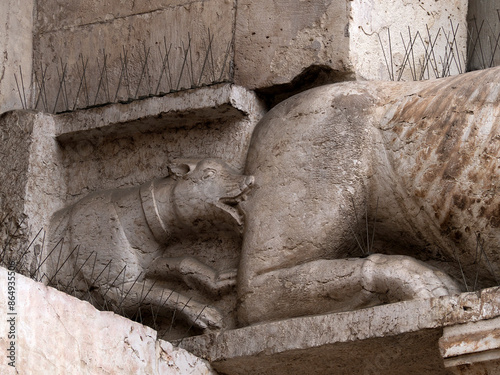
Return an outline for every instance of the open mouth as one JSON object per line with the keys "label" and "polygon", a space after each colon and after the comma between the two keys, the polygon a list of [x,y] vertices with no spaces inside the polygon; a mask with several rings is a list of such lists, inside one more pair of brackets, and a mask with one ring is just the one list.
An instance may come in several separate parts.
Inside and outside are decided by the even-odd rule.
{"label": "open mouth", "polygon": [[250,187],[248,186],[238,195],[234,197],[224,197],[219,199],[217,206],[226,212],[229,213],[238,224],[238,226],[242,226],[244,221],[244,214],[239,205],[239,203],[246,200],[248,191],[250,190]]}

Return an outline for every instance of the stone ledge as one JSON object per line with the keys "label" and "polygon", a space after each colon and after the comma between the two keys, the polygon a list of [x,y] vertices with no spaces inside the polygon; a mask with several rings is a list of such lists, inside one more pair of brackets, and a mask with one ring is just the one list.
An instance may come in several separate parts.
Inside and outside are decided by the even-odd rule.
{"label": "stone ledge", "polygon": [[[0,373],[5,375],[16,374],[81,374],[104,375],[108,374],[181,375],[189,374],[204,375],[216,375],[206,362],[185,351],[157,338],[157,331],[110,312],[100,312],[87,302],[82,301],[18,274],[15,275],[15,295],[16,315],[8,315],[8,290],[7,285],[8,271],[0,266],[0,312],[3,321],[0,325]],[[15,367],[8,366],[8,358],[11,341],[15,341]],[[15,317],[14,331],[11,330],[7,318]],[[7,333],[14,334],[16,338],[8,337]]]}
{"label": "stone ledge", "polygon": [[486,320],[500,316],[500,288],[492,288],[477,292],[425,300],[408,301],[349,312],[305,317],[266,323],[229,331],[183,339],[180,346],[200,357],[208,359],[216,370],[228,375],[237,374],[328,374],[335,369],[335,374],[403,374],[407,373],[448,374],[439,350],[438,342],[444,328],[455,325]]}
{"label": "stone ledge", "polygon": [[227,83],[172,93],[157,97],[152,97],[127,103],[118,103],[56,115],[58,127],[56,134],[57,139],[62,142],[112,135],[154,131],[170,128],[194,126],[198,123],[206,123],[221,120],[240,120],[246,116],[256,115],[260,117],[264,111],[260,101],[254,93],[242,87]]}

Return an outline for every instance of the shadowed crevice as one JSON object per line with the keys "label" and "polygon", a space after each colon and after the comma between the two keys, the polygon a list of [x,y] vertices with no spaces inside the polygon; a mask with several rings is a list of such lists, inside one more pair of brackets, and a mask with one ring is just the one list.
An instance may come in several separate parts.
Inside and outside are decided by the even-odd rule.
{"label": "shadowed crevice", "polygon": [[328,66],[324,65],[313,65],[306,68],[289,83],[275,85],[255,90],[257,94],[265,103],[268,109],[270,109],[290,97],[306,90],[323,85],[345,81],[351,81],[355,79],[353,72],[348,72],[335,70]]}

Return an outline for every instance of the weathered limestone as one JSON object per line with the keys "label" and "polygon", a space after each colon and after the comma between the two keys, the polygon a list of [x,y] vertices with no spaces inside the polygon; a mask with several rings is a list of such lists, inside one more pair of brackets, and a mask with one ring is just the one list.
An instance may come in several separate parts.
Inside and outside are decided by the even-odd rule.
{"label": "weathered limestone", "polygon": [[[383,40],[387,61],[394,63],[394,72],[404,64],[405,50],[400,33],[404,36],[407,49],[410,44],[409,26],[412,40],[418,31],[429,41],[426,25],[432,34],[432,43],[440,27],[451,31],[450,19],[455,26],[461,25],[456,34],[456,53],[459,58],[466,50],[467,32],[466,28],[467,0],[440,2],[429,0],[416,2],[408,1],[294,1],[286,0],[264,1],[243,0],[238,2],[235,49],[235,82],[252,89],[288,83],[311,65],[325,66],[335,72],[328,80],[333,81],[345,80],[348,74],[359,79],[389,79],[388,69],[378,36]],[[424,47],[418,39],[412,57],[417,61],[426,61]],[[435,46],[435,52],[443,58],[447,39],[442,35]],[[411,69],[407,67],[401,78],[412,80]],[[391,46],[393,57],[389,56],[388,28],[392,35]],[[452,65],[452,75],[457,73],[457,67]]]}
{"label": "weathered limestone", "polygon": [[[295,96],[274,107],[261,121],[254,132],[247,160],[246,174],[255,176],[255,187],[242,205],[247,217],[238,277],[239,318],[241,325],[331,311],[344,311],[369,305],[372,301],[389,300],[400,287],[413,289],[415,298],[423,291],[436,296],[443,287],[452,293],[457,289],[436,270],[416,271],[414,261],[387,257],[373,262],[373,255],[367,258],[343,259],[371,252],[411,255],[428,261],[454,275],[457,283],[463,283],[462,268],[469,286],[496,285],[500,269],[500,196],[496,194],[499,177],[500,85],[498,79],[499,67],[444,79],[410,84],[379,82],[345,83],[320,87]],[[409,273],[399,280],[399,266]],[[366,244],[363,251],[357,250],[357,242]],[[485,255],[477,256],[475,248],[482,248]]]}
{"label": "weathered limestone", "polygon": [[445,367],[452,371],[453,374],[474,374],[491,375],[498,374],[500,370],[500,318],[475,322],[474,321],[455,326],[445,327],[443,336],[439,341],[439,345],[442,355],[445,360]]}
{"label": "weathered limestone", "polygon": [[[83,298],[89,298],[81,289],[81,283],[103,287],[101,296],[113,297],[113,290],[120,290],[119,302],[128,289],[116,288],[110,291],[103,284],[137,283],[127,296],[136,303],[146,295],[151,284],[143,287],[137,278],[143,279],[153,259],[170,268],[168,272],[158,267],[148,277],[166,279],[165,291],[149,292],[148,298],[153,299],[171,313],[177,305],[177,316],[184,315],[196,327],[217,326],[221,324],[220,315],[229,316],[228,326],[235,326],[231,313],[235,304],[234,281],[241,241],[242,214],[235,207],[253,181],[241,176],[252,131],[265,110],[254,93],[230,84],[223,84],[122,104],[117,104],[58,115],[13,111],[2,115],[2,141],[0,148],[4,167],[0,173],[4,183],[0,185],[2,221],[1,232],[2,244],[8,248],[6,259],[15,259],[18,271]],[[196,160],[213,159],[214,165],[203,164],[203,178],[189,190],[178,190],[165,220],[172,234],[167,240],[161,235],[162,223],[153,221],[161,204],[168,205],[167,201],[158,203],[161,194],[149,199],[162,186],[167,186],[172,170],[180,186],[195,181],[193,173],[185,174],[195,169]],[[209,185],[211,173],[225,172],[214,177],[221,189],[215,191],[216,184],[212,184],[206,195],[212,195],[213,201],[206,201],[207,210],[189,200],[197,197],[202,184]],[[47,233],[53,213],[65,207],[63,217],[58,230]],[[96,239],[105,229],[114,229],[118,243],[113,243],[108,237]],[[72,205],[88,195],[94,204],[81,204],[77,210]],[[86,261],[82,277],[76,278],[75,271]],[[194,236],[183,233],[189,227],[199,227]],[[97,197],[116,197],[101,206]],[[132,208],[129,213],[122,207],[114,207],[125,202]],[[222,180],[229,175],[236,176],[237,183]],[[183,308],[189,299],[189,306],[199,303],[193,311]],[[102,217],[102,223],[91,221],[88,217]],[[214,213],[213,217],[201,217],[203,212]],[[188,327],[180,327],[179,332],[184,333]],[[126,272],[119,273],[127,262]],[[65,225],[70,218],[75,224]],[[209,222],[218,222],[215,227],[210,226]],[[204,316],[197,317],[204,307]],[[129,219],[126,225],[119,220]],[[176,289],[174,297],[168,293]],[[118,304],[123,309],[127,304]]]}
{"label": "weathered limestone", "polygon": [[[2,355],[0,362],[0,370],[2,374],[93,374],[108,374],[112,373],[153,375],[172,374],[216,374],[206,362],[162,340],[158,340],[156,331],[109,312],[99,312],[88,303],[84,302],[20,275],[16,274],[15,304],[17,315],[7,315],[8,309],[6,294],[8,271],[0,266],[0,285],[5,294],[0,300],[0,312],[3,317],[0,327],[0,348]],[[8,365],[9,359],[7,358],[10,341],[15,341],[15,368]],[[10,328],[7,318],[15,317],[15,340],[8,340],[6,333]]]}
{"label": "weathered limestone", "polygon": [[[424,300],[408,301],[350,312],[312,316],[265,323],[234,330],[183,339],[180,346],[211,362],[214,369],[228,375],[253,374],[279,375],[284,374],[365,374],[390,375],[411,374],[450,375],[441,354],[446,357],[457,353],[443,353],[443,340],[447,340],[447,346],[455,342],[448,332],[463,330],[468,341],[492,340],[496,331],[490,333],[486,327],[498,329],[498,318],[500,314],[500,292],[497,287],[479,292]],[[463,374],[475,374],[475,372],[463,372]],[[470,350],[475,345],[471,341]]]}
{"label": "weathered limestone", "polygon": [[496,66],[500,64],[500,52],[497,38],[500,32],[499,11],[499,6],[496,2],[481,0],[470,0],[469,5],[468,18],[469,28],[471,35],[471,43],[469,55],[471,56],[470,61],[468,62],[470,70],[484,69],[492,66]]}
{"label": "weathered limestone", "polygon": [[[336,0],[303,1],[277,0],[273,1],[223,0],[176,1],[172,3],[158,0],[140,4],[123,4],[117,0],[98,5],[88,1],[63,4],[54,0],[38,1],[34,34],[34,64],[40,87],[42,71],[46,66],[43,94],[37,104],[39,109],[59,112],[111,102],[124,101],[224,81],[231,81],[246,88],[267,90],[282,85],[291,85],[291,92],[323,83],[354,79],[399,79],[412,80],[452,74],[465,70],[465,62],[461,61],[466,51],[466,28],[467,0],[455,0],[451,2],[420,1],[376,2]],[[434,60],[430,63],[427,48],[431,43]],[[412,44],[411,62],[406,50]],[[389,47],[388,29],[392,35]],[[453,52],[455,59],[448,59]]]}
{"label": "weathered limestone", "polygon": [[[243,121],[247,116],[252,122],[257,122],[265,112],[264,107],[254,93],[239,86],[228,84],[221,84],[192,90],[188,90],[170,94],[166,96],[149,98],[125,104],[113,104],[81,111],[66,113],[58,116],[56,135],[61,142],[75,141],[110,136],[115,137],[140,131],[145,132],[152,132],[167,128],[171,129],[185,127],[193,128],[199,123],[222,122],[230,121],[238,123],[236,127],[250,134],[242,138],[248,143],[252,129],[247,130]],[[237,158],[238,164],[242,169],[244,162],[243,158],[237,154],[229,154],[233,150],[227,150],[228,158]]]}
{"label": "weathered limestone", "polygon": [[[416,74],[416,80],[436,77],[431,68],[425,69],[427,73],[420,78],[420,73],[429,59],[426,54],[431,52],[430,46],[434,45],[432,53],[437,55],[435,68],[439,71],[441,77],[465,72],[465,55],[467,51],[467,16],[468,0],[455,0],[443,2],[430,0],[422,1],[373,1],[355,0],[350,2],[351,20],[349,27],[350,44],[349,49],[349,59],[358,78],[373,80],[390,78],[387,65],[393,64],[391,72],[396,80],[399,75],[398,69],[405,67],[401,79],[406,80],[415,80],[412,74]],[[451,53],[455,56],[447,68],[442,64]],[[413,48],[406,64],[404,63],[406,51],[413,44]],[[425,46],[418,37],[417,31],[422,39],[426,41]],[[416,64],[412,69],[408,63],[411,59],[411,65]],[[388,30],[392,38],[389,43]],[[442,73],[450,68],[449,74]],[[450,49],[449,42],[454,44]]]}
{"label": "weathered limestone", "polygon": [[[142,4],[132,2],[126,4],[119,0],[103,2],[88,1],[63,3],[53,0],[43,0],[38,3],[37,21],[35,27],[34,46],[34,64],[40,78],[42,66],[48,66],[45,91],[50,111],[61,111],[93,105],[164,93],[227,80],[230,76],[230,46],[235,13],[233,1],[224,0],[174,1],[153,1]],[[65,90],[56,101],[61,75],[67,63]],[[86,76],[82,82],[84,64],[86,68]],[[169,50],[168,59],[164,58]],[[79,48],[70,48],[76,44]],[[39,108],[43,108],[41,101]]]}
{"label": "weathered limestone", "polygon": [[235,41],[235,82],[252,89],[288,83],[305,69],[312,65],[324,65],[342,74],[353,73],[352,65],[349,56],[349,33],[350,1],[304,1],[282,0],[275,1],[257,0],[259,1],[243,0],[238,2]]}
{"label": "weathered limestone", "polygon": [[[33,13],[34,1],[31,0],[19,2],[14,0],[6,0],[1,2],[0,7],[0,113],[10,110],[23,108],[27,105],[31,106],[31,81],[33,46]],[[23,80],[21,82],[20,65],[22,69]],[[18,82],[17,85],[14,74],[16,74]],[[19,86],[21,92],[17,91]],[[24,85],[24,96],[23,93],[23,83]],[[19,98],[21,93],[22,99]]]}
{"label": "weathered limestone", "polygon": [[167,310],[171,314],[176,310],[192,325],[202,328],[221,328],[223,324],[223,315],[213,307],[178,293],[162,284],[165,279],[178,278],[193,290],[197,290],[208,299],[218,297],[229,292],[235,284],[236,269],[220,272],[199,261],[197,256],[170,258],[165,251],[170,244],[222,229],[241,232],[244,221],[244,214],[237,209],[238,202],[244,200],[253,183],[253,177],[239,174],[219,159],[181,160],[170,166],[170,176],[151,181],[137,187],[99,191],[90,194],[74,204],[55,213],[51,220],[51,228],[48,235],[48,249],[60,247],[59,251],[48,254],[48,278],[61,288],[80,292],[83,296],[89,290],[108,303],[108,308],[117,311],[123,311],[133,317],[139,308],[157,309],[160,316]]}
{"label": "weathered limestone", "polygon": [[[62,208],[65,195],[61,156],[55,136],[56,127],[54,117],[50,115],[25,111],[14,111],[5,113],[0,116],[0,133],[2,141],[0,145],[0,160],[2,167],[0,171],[0,209],[2,221],[1,232],[1,240],[7,252],[7,257],[18,261],[21,255],[25,253],[25,258],[19,265],[18,271],[29,272],[33,258],[33,252],[36,247],[42,245],[42,236],[36,236],[39,231],[46,227],[53,212]],[[27,247],[31,240],[35,241],[28,250]]]}

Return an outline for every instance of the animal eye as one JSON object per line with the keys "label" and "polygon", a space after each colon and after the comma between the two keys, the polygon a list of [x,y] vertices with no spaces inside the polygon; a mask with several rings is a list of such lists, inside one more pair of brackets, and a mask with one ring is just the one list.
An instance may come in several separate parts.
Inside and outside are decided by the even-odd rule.
{"label": "animal eye", "polygon": [[206,179],[214,177],[216,175],[216,171],[212,169],[207,169],[203,172],[205,172],[204,175],[203,179]]}

